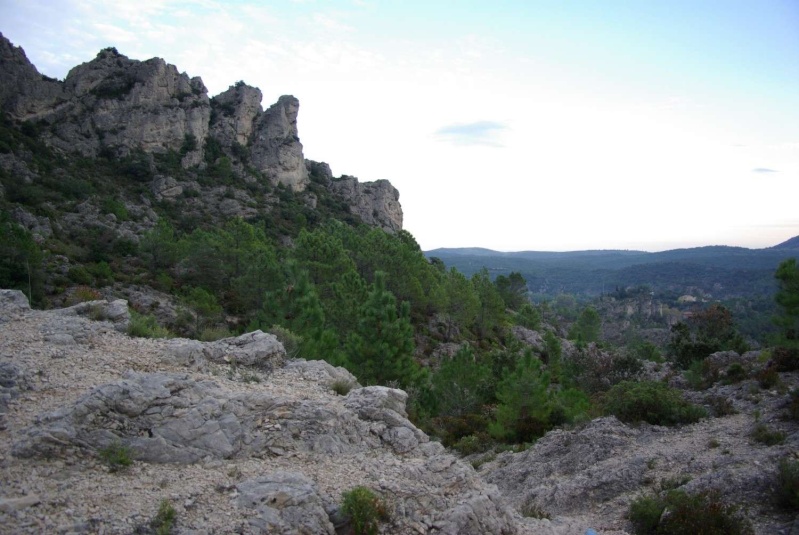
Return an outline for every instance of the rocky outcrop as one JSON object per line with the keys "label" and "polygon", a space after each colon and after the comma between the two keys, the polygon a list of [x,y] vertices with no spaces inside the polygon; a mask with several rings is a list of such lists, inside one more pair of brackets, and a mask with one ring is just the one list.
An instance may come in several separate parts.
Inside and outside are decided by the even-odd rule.
{"label": "rocky outcrop", "polygon": [[[143,61],[129,59],[112,47],[100,51],[94,59],[73,68],[62,82],[43,77],[25,56],[23,49],[14,46],[0,34],[0,109],[19,122],[28,121],[36,136],[58,151],[92,157],[100,155],[130,158],[124,170],[131,179],[149,183],[150,190],[157,201],[182,202],[190,217],[241,217],[249,220],[268,208],[269,199],[251,199],[244,188],[203,183],[155,166],[153,155],[170,153],[187,169],[212,167],[211,177],[237,178],[249,184],[262,180],[302,193],[312,180],[329,188],[366,223],[394,233],[402,228],[402,214],[398,191],[385,180],[361,184],[352,176],[334,180],[329,165],[305,160],[297,126],[299,99],[289,95],[281,96],[276,103],[263,111],[261,90],[239,82],[210,100],[201,78],[192,78],[158,57]],[[40,177],[24,158],[11,154],[0,155],[0,168],[29,184]],[[120,229],[112,222],[112,232],[135,243],[139,234],[153,225],[149,212],[141,217],[138,225],[128,222],[128,228]],[[93,221],[65,221],[67,229],[96,226]],[[308,206],[315,209],[318,195],[309,193],[303,199]],[[48,225],[35,223],[26,217],[25,224],[46,231]],[[109,227],[101,220],[100,227]]]}
{"label": "rocky outcrop", "polygon": [[293,96],[281,96],[278,101],[257,119],[251,150],[251,156],[254,166],[261,171],[274,183],[280,183],[296,191],[303,191],[309,182],[308,173],[302,151],[302,146],[299,140],[297,126],[297,116],[300,102]]}
{"label": "rocky outcrop", "polygon": [[212,99],[211,135],[225,148],[231,148],[237,144],[244,146],[249,145],[255,126],[256,118],[261,115],[263,111],[261,106],[262,94],[259,89],[247,85],[242,82],[232,86],[226,91],[218,95]]}
{"label": "rocky outcrop", "polygon": [[131,60],[113,49],[103,49],[94,60],[73,68],[63,82],[44,79],[27,59],[23,51],[2,38],[0,42],[2,83],[0,87],[0,105],[14,118],[21,121],[42,121],[49,126],[41,134],[49,144],[66,152],[77,152],[86,156],[96,156],[102,150],[113,150],[123,155],[139,149],[149,152],[183,151],[185,165],[195,165],[201,160],[201,146],[185,147],[186,139],[202,140],[207,138],[210,108],[206,89],[200,78],[190,78],[160,58],[154,58],[143,62]]}
{"label": "rocky outcrop", "polygon": [[24,120],[35,119],[60,107],[69,100],[62,83],[54,80],[44,78],[30,62],[21,47],[16,47],[0,33],[0,71],[2,75],[0,85],[0,109],[8,112],[14,117]]}
{"label": "rocky outcrop", "polygon": [[389,232],[393,233],[402,229],[403,219],[402,209],[399,200],[399,191],[390,184],[387,180],[359,183],[356,177],[345,176],[332,182],[330,186],[331,191],[342,197],[349,205],[352,213],[358,215],[366,224],[379,227]]}
{"label": "rocky outcrop", "polygon": [[[265,355],[277,346],[270,334],[254,333],[213,343],[132,339],[117,332],[106,322],[94,322],[81,311],[96,310],[97,302],[62,311],[31,311],[20,292],[0,292],[0,382],[0,481],[0,523],[13,533],[80,532],[141,533],[161,501],[167,498],[178,511],[177,533],[345,533],[350,527],[340,508],[342,493],[356,486],[367,486],[383,499],[389,514],[380,532],[402,534],[549,533],[530,529],[529,522],[509,510],[495,486],[483,483],[470,466],[445,451],[407,420],[405,392],[385,387],[360,387],[349,372],[322,362],[296,360],[283,364],[281,347],[274,358]],[[109,447],[126,448],[135,460],[124,475],[110,473],[98,455]],[[354,388],[345,396],[336,395],[331,386],[345,381]]]}

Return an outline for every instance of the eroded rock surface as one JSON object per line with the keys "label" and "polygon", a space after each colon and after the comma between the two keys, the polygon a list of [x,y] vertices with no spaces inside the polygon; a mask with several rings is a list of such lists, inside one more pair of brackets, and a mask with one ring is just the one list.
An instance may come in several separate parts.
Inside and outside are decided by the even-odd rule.
{"label": "eroded rock surface", "polygon": [[[134,339],[117,332],[110,321],[94,321],[80,311],[97,310],[98,303],[83,304],[65,311],[32,311],[19,292],[0,292],[0,373],[5,415],[0,431],[0,524],[14,533],[79,532],[131,533],[147,525],[164,498],[177,510],[176,533],[330,533],[349,529],[340,509],[342,492],[362,484],[374,490],[386,503],[391,517],[381,525],[381,533],[498,533],[548,533],[509,509],[495,486],[482,482],[470,465],[447,452],[407,420],[405,391],[382,387],[360,387],[349,372],[324,362],[287,361],[271,335],[258,332],[212,343],[177,340]],[[112,444],[129,448],[134,464],[124,472],[112,473],[98,454]],[[345,397],[334,393],[333,385],[342,381],[353,388]]]}

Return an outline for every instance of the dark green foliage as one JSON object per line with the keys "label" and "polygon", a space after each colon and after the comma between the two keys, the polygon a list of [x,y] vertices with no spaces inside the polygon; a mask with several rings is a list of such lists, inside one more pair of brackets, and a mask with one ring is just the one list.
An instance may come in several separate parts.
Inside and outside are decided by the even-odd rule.
{"label": "dark green foliage", "polygon": [[116,99],[123,100],[130,92],[136,84],[136,79],[131,75],[121,72],[117,72],[112,75],[107,77],[91,89],[90,93],[100,99]]}
{"label": "dark green foliage", "polygon": [[426,408],[438,417],[433,418],[432,425],[435,433],[441,437],[444,444],[458,448],[456,442],[468,435],[485,432],[489,421],[483,414],[483,406],[493,398],[494,385],[490,362],[476,354],[468,346],[464,346],[451,358],[444,360],[436,373],[432,375],[428,402]]}
{"label": "dark green foliage", "polygon": [[703,409],[684,400],[679,390],[673,389],[663,383],[651,381],[634,382],[630,381],[624,381],[611,388],[605,396],[605,413],[614,415],[621,420],[628,423],[645,422],[655,425],[662,425],[669,426],[696,422],[707,415]]}
{"label": "dark green foliage", "polygon": [[204,289],[199,287],[189,289],[183,299],[187,306],[191,308],[195,312],[194,333],[196,337],[206,326],[211,325],[221,318],[222,308],[218,303],[215,295]]}
{"label": "dark green foliage", "polygon": [[678,491],[672,491],[667,494],[666,503],[669,513],[663,516],[657,530],[658,534],[681,535],[748,535],[754,533],[749,521],[739,515],[736,507],[724,504],[715,493],[704,493],[693,495]]}
{"label": "dark green foliage", "polygon": [[670,348],[674,356],[674,361],[676,365],[684,369],[688,368],[693,361],[703,360],[712,353],[725,350],[733,350],[743,354],[748,348],[735,326],[731,312],[721,304],[714,304],[705,309],[696,311],[687,322],[680,322],[673,326]]}
{"label": "dark green foliage", "polygon": [[761,422],[756,424],[750,435],[752,439],[767,446],[779,445],[785,442],[786,434],[783,432],[771,429],[764,423]]}
{"label": "dark green foliage", "polygon": [[97,451],[100,458],[109,468],[111,472],[117,472],[125,469],[131,465],[133,461],[131,449],[117,440],[107,446]]}
{"label": "dark green foliage", "polygon": [[791,347],[779,346],[772,349],[771,367],[778,372],[790,372],[799,370],[799,347]]}
{"label": "dark green foliage", "polygon": [[657,533],[657,529],[662,515],[666,505],[664,500],[656,496],[644,496],[633,501],[630,506],[628,517],[633,525],[633,532],[638,535],[653,535]]}
{"label": "dark green foliage", "polygon": [[151,521],[150,526],[155,531],[156,535],[170,535],[173,531],[177,517],[177,512],[168,499],[163,499],[159,505],[159,508],[155,516]]}
{"label": "dark green foliage", "polygon": [[597,310],[594,307],[590,306],[583,309],[569,333],[569,338],[580,343],[598,342],[601,332],[601,319]]}
{"label": "dark green foliage", "polygon": [[101,208],[104,214],[112,214],[120,221],[125,221],[129,219],[129,213],[124,203],[114,198],[106,198],[102,201]]}
{"label": "dark green foliage", "polygon": [[730,384],[737,383],[742,381],[747,378],[747,373],[743,366],[739,363],[735,362],[730,365],[727,369],[724,375],[724,379],[725,383]]}
{"label": "dark green foliage", "polygon": [[180,154],[183,155],[195,150],[198,148],[198,143],[196,138],[192,133],[188,133],[184,135],[184,140],[181,146],[180,150]]}
{"label": "dark green foliage", "polygon": [[542,363],[527,351],[519,361],[514,371],[506,376],[497,387],[496,396],[499,402],[496,411],[496,419],[489,427],[489,431],[496,439],[513,442],[530,442],[541,436],[554,426],[571,422],[583,416],[589,408],[589,398],[581,391],[574,389],[551,388],[551,373],[542,370]]}
{"label": "dark green foliage", "polygon": [[775,321],[781,331],[777,342],[781,345],[799,350],[799,267],[795,258],[791,258],[780,263],[775,274],[779,287],[774,299],[781,310]]}
{"label": "dark green foliage", "polygon": [[349,518],[353,530],[356,535],[377,535],[380,522],[388,519],[388,512],[383,500],[376,495],[373,491],[368,488],[362,486],[358,486],[342,494],[342,504],[341,509],[343,514]]}
{"label": "dark green foliage", "polygon": [[670,491],[663,497],[656,496],[642,497],[632,502],[628,516],[632,522],[635,535],[749,535],[754,533],[750,522],[739,515],[737,507],[723,503],[716,493],[708,492],[691,495],[681,491]]}
{"label": "dark green foliage", "polygon": [[781,459],[778,466],[777,483],[777,503],[783,507],[794,511],[799,510],[799,461],[792,459]]}
{"label": "dark green foliage", "polygon": [[390,381],[396,381],[404,387],[414,384],[421,375],[421,370],[412,358],[414,346],[413,339],[413,328],[410,322],[410,308],[406,302],[398,305],[393,294],[386,289],[385,274],[377,271],[374,278],[374,282],[359,313],[358,325],[350,335],[347,344],[347,352],[352,365],[352,370],[362,384],[385,384]]}
{"label": "dark green foliage", "polygon": [[530,303],[528,302],[520,306],[514,318],[516,324],[529,329],[534,330],[540,329],[541,323],[541,314],[539,310]]}
{"label": "dark green foliage", "polygon": [[131,317],[127,330],[128,335],[136,337],[149,338],[168,338],[173,336],[171,332],[167,329],[158,325],[156,318],[151,315],[144,315],[132,310],[130,312]]}
{"label": "dark green foliage", "polygon": [[5,212],[0,212],[0,288],[19,289],[27,295],[32,305],[40,304],[43,294],[43,277],[42,270],[43,254],[40,247],[26,229],[10,220],[9,215]]}
{"label": "dark green foliage", "polygon": [[788,416],[791,420],[799,420],[799,389],[794,389],[789,393]]}
{"label": "dark green foliage", "polygon": [[497,330],[501,328],[505,322],[505,304],[499,292],[496,287],[491,281],[487,270],[484,269],[472,276],[471,282],[479,301],[479,306],[474,324],[474,330],[476,335],[482,339],[495,335]]}
{"label": "dark green foliage", "polygon": [[467,414],[478,413],[483,405],[491,399],[493,389],[491,368],[489,364],[475,354],[468,346],[463,346],[452,358],[444,360],[438,370],[431,379],[433,396],[436,404],[436,412],[450,416],[461,416]]}
{"label": "dark green foliage", "polygon": [[516,272],[511,272],[507,277],[503,275],[498,275],[494,282],[498,292],[506,307],[513,310],[519,310],[522,305],[529,302],[527,295],[528,293],[527,283],[520,273]]}

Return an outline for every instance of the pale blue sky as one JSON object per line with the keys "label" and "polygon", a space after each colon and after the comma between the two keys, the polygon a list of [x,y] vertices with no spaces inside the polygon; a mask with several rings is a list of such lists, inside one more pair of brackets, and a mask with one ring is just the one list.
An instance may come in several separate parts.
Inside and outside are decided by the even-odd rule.
{"label": "pale blue sky", "polygon": [[335,174],[353,174],[363,181],[387,178],[400,190],[406,227],[424,248],[478,246],[504,250],[568,250],[594,248],[661,249],[712,244],[765,247],[799,234],[799,4],[797,0],[543,1],[292,1],[140,0],[135,2],[90,0],[0,0],[0,32],[25,51],[42,73],[63,79],[70,67],[89,60],[103,47],[112,46],[135,60],[159,56],[191,75],[202,77],[213,96],[241,79],[262,89],[265,108],[285,93],[300,98],[299,132],[308,158],[329,162]]}

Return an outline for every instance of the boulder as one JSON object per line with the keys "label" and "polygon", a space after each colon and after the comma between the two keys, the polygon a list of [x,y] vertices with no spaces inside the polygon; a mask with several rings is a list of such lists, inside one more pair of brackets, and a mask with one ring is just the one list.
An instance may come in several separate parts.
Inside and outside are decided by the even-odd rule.
{"label": "boulder", "polygon": [[302,473],[278,471],[239,483],[236,487],[239,495],[236,501],[239,507],[256,510],[257,516],[249,518],[249,524],[256,532],[287,535],[308,535],[335,534],[335,529],[329,518],[315,483]]}

